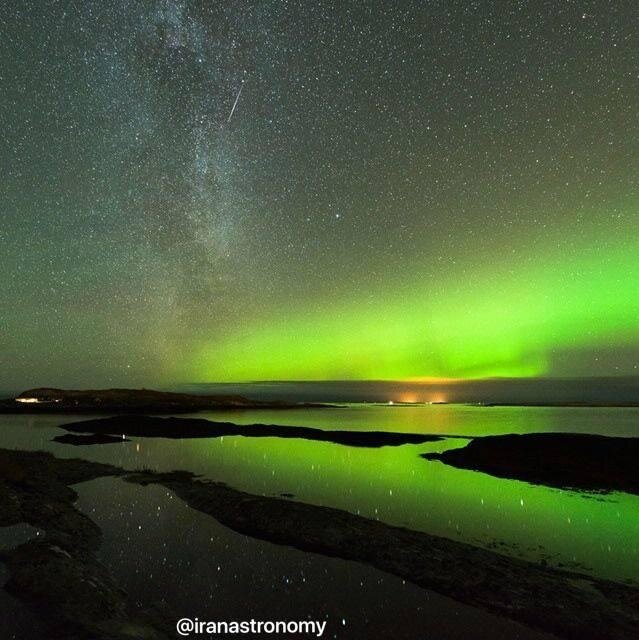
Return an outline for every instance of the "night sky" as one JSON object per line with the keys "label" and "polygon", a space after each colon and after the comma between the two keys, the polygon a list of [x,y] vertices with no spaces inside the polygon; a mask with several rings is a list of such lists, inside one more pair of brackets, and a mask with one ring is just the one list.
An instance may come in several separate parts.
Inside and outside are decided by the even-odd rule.
{"label": "night sky", "polygon": [[282,1],[242,2],[203,0],[94,1],[10,0],[0,16],[0,319],[0,387],[150,385],[221,381],[626,375],[639,373],[639,4],[635,1]]}

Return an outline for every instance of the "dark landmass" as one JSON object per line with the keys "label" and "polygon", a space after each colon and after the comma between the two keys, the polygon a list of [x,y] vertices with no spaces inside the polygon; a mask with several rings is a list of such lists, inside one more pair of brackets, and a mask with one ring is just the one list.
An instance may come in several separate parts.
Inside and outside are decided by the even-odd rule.
{"label": "dark landmass", "polygon": [[299,381],[266,381],[255,383],[208,383],[184,385],[182,390],[194,393],[223,393],[244,395],[263,400],[281,400],[307,402],[343,402],[384,403],[401,401],[408,394],[423,402],[443,400],[451,404],[461,403],[524,406],[596,406],[600,407],[629,406],[639,406],[639,376],[597,376],[593,377],[573,377],[496,378],[417,381],[398,380],[394,381],[361,380]]}
{"label": "dark landmass", "polygon": [[423,459],[438,460],[455,467],[484,472],[496,476],[563,488],[600,491],[623,491],[639,495],[639,438],[611,437],[596,435],[561,433],[538,433],[534,434],[487,436],[474,439],[464,447],[437,453],[422,454]]}
{"label": "dark landmass", "polygon": [[230,436],[296,438],[318,441],[323,441],[352,446],[367,447],[397,446],[407,444],[418,444],[445,439],[441,436],[406,433],[362,431],[328,431],[314,428],[258,424],[245,425],[188,418],[166,418],[132,415],[134,416],[120,416],[82,421],[61,425],[63,429],[76,433],[107,434],[111,436],[156,437],[181,439],[186,438],[205,438]]}
{"label": "dark landmass", "polygon": [[50,638],[106,640],[129,640],[136,638],[163,640],[173,636],[154,613],[141,610],[115,583],[106,568],[97,561],[94,554],[100,543],[101,531],[90,519],[73,507],[77,495],[68,485],[104,476],[122,474],[121,470],[111,466],[76,460],[59,460],[46,453],[0,450],[0,527],[26,523],[46,532],[44,536],[39,536],[2,555],[0,559],[7,565],[9,579],[4,588],[32,609],[48,631]]}
{"label": "dark landmass", "polygon": [[570,408],[635,408],[639,407],[639,402],[635,401],[603,401],[597,402],[579,401],[569,402],[536,401],[534,402],[506,402],[476,403],[480,406],[489,407],[546,407],[559,408],[563,407]]}
{"label": "dark landmass", "polygon": [[274,401],[249,400],[241,396],[231,395],[197,395],[140,389],[74,390],[66,390],[50,388],[39,388],[26,391],[16,397],[0,401],[0,413],[116,413],[137,414],[150,413],[157,414],[188,413],[209,410],[240,409],[285,409],[303,407],[322,407],[327,406]]}
{"label": "dark landmass", "polygon": [[464,603],[479,607],[536,629],[579,640],[634,639],[639,623],[639,588],[535,564],[435,536],[396,527],[331,508],[248,494],[217,483],[199,480],[186,471],[163,474],[144,472],[131,474],[115,467],[79,460],[59,460],[46,453],[0,450],[0,527],[26,522],[46,533],[0,556],[11,574],[5,588],[33,610],[51,632],[51,638],[109,640],[140,638],[160,640],[174,635],[158,612],[142,610],[115,584],[106,567],[97,562],[94,555],[102,534],[93,522],[72,506],[77,496],[68,485],[102,476],[123,476],[125,480],[142,485],[161,484],[192,506],[238,532],[275,543],[334,557],[362,562]]}
{"label": "dark landmass", "polygon": [[70,444],[74,446],[89,445],[130,442],[130,440],[121,436],[114,436],[106,434],[93,434],[89,435],[67,434],[54,437],[52,440],[59,443],[66,444]]}

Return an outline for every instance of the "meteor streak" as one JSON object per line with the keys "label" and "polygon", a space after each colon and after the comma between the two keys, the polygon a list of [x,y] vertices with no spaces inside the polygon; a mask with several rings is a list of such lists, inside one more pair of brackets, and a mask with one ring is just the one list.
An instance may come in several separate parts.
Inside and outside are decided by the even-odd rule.
{"label": "meteor streak", "polygon": [[227,123],[230,123],[233,114],[235,110],[239,100],[243,87],[243,83],[242,83],[233,105],[231,111],[227,120]]}

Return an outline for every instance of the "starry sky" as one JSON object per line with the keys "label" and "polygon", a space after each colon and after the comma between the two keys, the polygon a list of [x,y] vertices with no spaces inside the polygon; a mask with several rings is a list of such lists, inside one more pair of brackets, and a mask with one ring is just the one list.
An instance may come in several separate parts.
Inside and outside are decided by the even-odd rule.
{"label": "starry sky", "polygon": [[11,0],[0,17],[0,275],[0,386],[168,385],[189,382],[268,380],[391,379],[629,375],[639,373],[639,118],[639,6],[635,0],[533,1],[378,0],[225,2],[212,0]]}

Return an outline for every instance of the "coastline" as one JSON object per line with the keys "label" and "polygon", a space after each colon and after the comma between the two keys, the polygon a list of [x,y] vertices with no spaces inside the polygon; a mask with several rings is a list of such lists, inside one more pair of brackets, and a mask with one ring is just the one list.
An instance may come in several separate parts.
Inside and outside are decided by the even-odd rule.
{"label": "coastline", "polygon": [[[132,625],[148,638],[163,639],[167,633],[160,618],[135,607],[111,580],[106,569],[94,561],[93,552],[99,542],[100,530],[72,506],[76,495],[69,485],[98,477],[115,476],[140,485],[160,484],[190,505],[238,532],[278,544],[367,564],[464,603],[476,606],[542,631],[554,633],[565,638],[633,638],[639,619],[636,603],[639,596],[638,588],[520,560],[451,540],[382,523],[336,509],[246,493],[218,483],[199,480],[190,473],[127,472],[117,467],[73,459],[62,460],[41,452],[0,450],[0,501],[12,507],[1,510],[4,526],[25,522],[45,531],[45,536],[31,540],[2,555],[11,575],[7,589],[43,617],[47,624],[67,633],[88,633],[96,640],[127,637]],[[561,606],[557,603],[556,594],[562,593]]]}

